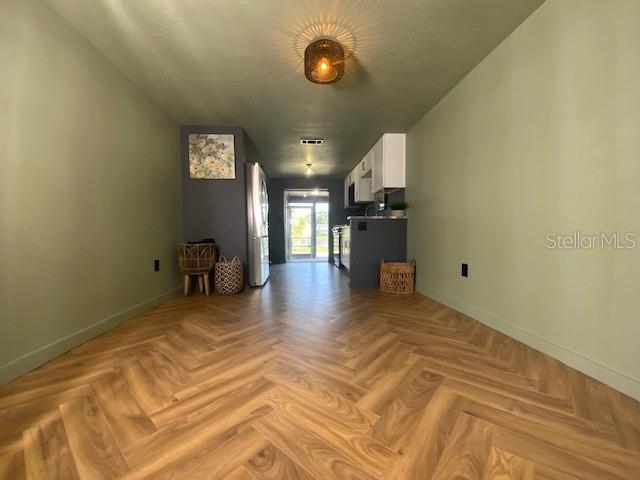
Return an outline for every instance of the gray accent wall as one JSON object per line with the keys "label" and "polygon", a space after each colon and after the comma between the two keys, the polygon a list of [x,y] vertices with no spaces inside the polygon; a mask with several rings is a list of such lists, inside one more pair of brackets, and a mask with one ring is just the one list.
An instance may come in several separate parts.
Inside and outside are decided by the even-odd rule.
{"label": "gray accent wall", "polygon": [[[180,130],[183,230],[183,241],[196,241],[206,238],[214,238],[220,247],[220,254],[229,257],[238,256],[246,266],[247,252],[246,184],[245,179],[245,167],[246,159],[244,137],[244,132],[241,127],[223,126],[181,125]],[[189,174],[188,153],[188,137],[189,133],[208,133],[233,134],[235,139],[236,179],[230,180],[192,179]]]}
{"label": "gray accent wall", "polygon": [[[329,226],[347,223],[344,208],[344,186],[343,179],[331,177],[288,177],[286,178],[275,178],[269,179],[269,236],[270,259],[273,264],[285,263],[286,259],[284,212],[284,190],[289,189],[325,189],[329,191]],[[332,261],[332,235],[329,235],[330,248],[329,253],[329,261]]]}

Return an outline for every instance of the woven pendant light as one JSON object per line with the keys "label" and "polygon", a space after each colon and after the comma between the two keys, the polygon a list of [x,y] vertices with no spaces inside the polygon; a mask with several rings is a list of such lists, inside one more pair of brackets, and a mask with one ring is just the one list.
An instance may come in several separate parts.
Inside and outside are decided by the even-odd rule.
{"label": "woven pendant light", "polygon": [[314,83],[323,84],[329,84],[334,83],[340,80],[344,73],[344,49],[339,43],[329,39],[320,39],[309,44],[305,50],[304,60],[305,74],[306,78]]}

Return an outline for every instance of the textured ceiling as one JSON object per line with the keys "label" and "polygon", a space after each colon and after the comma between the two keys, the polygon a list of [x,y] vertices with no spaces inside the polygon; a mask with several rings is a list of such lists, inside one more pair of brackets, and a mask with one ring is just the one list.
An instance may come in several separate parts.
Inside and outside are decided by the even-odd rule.
{"label": "textured ceiling", "polygon": [[[248,135],[250,159],[261,161],[271,176],[303,175],[305,162],[311,161],[317,174],[344,175],[384,132],[404,132],[541,4],[543,0],[93,0],[48,0],[49,4],[97,48],[155,100],[157,104],[180,123],[242,126]],[[348,57],[344,80],[332,86],[312,84],[304,78],[302,59],[305,46],[319,36],[336,37],[345,47]],[[299,146],[300,136],[324,137],[323,146]]]}

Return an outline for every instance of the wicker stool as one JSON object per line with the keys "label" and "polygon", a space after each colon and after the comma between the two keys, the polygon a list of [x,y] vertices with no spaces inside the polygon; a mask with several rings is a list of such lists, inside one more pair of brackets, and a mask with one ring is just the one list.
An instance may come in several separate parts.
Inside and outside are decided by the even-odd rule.
{"label": "wicker stool", "polygon": [[190,275],[198,276],[198,282],[200,291],[210,295],[210,282],[209,275],[214,267],[216,260],[216,247],[215,243],[198,243],[196,244],[179,244],[178,247],[180,268],[184,273],[184,295],[187,296],[190,290]]}
{"label": "wicker stool", "polygon": [[387,293],[404,294],[410,294],[414,292],[415,286],[415,261],[407,262],[386,262],[381,259],[380,268],[380,290]]}

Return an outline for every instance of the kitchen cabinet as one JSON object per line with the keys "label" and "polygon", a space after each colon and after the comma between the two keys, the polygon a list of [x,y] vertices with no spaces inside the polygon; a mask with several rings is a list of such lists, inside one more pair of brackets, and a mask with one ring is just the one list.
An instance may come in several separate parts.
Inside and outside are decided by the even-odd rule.
{"label": "kitchen cabinet", "polygon": [[355,193],[354,197],[356,203],[373,202],[373,193],[371,187],[371,177],[367,178],[363,177],[358,179],[355,183]]}
{"label": "kitchen cabinet", "polygon": [[345,177],[344,184],[344,207],[346,208],[350,206],[349,201],[349,188],[352,184],[352,175],[351,173]]}
{"label": "kitchen cabinet", "polygon": [[355,190],[355,203],[361,203],[372,202],[374,199],[372,188],[371,168],[373,161],[373,150],[370,150],[358,164],[354,169],[351,174],[354,178]]}
{"label": "kitchen cabinet", "polygon": [[371,189],[373,193],[388,189],[398,189],[405,188],[406,134],[392,134],[388,133],[383,135],[374,146],[372,150]]}
{"label": "kitchen cabinet", "polygon": [[[371,170],[370,166],[373,159],[372,151],[370,157],[366,162],[364,158],[349,174],[345,179],[344,183],[345,201],[345,208],[350,205],[350,197],[354,203],[365,203],[373,201],[373,193],[371,189]],[[349,193],[351,187],[353,191],[351,197]]]}
{"label": "kitchen cabinet", "polygon": [[362,177],[365,177],[371,171],[373,162],[373,147],[365,156],[360,163],[358,171],[359,171]]}
{"label": "kitchen cabinet", "polygon": [[405,189],[406,134],[388,133],[382,136],[349,174],[345,179],[344,185],[345,201],[345,207],[349,207],[349,187],[353,185],[352,202],[361,203],[373,202],[376,193],[387,190]]}

